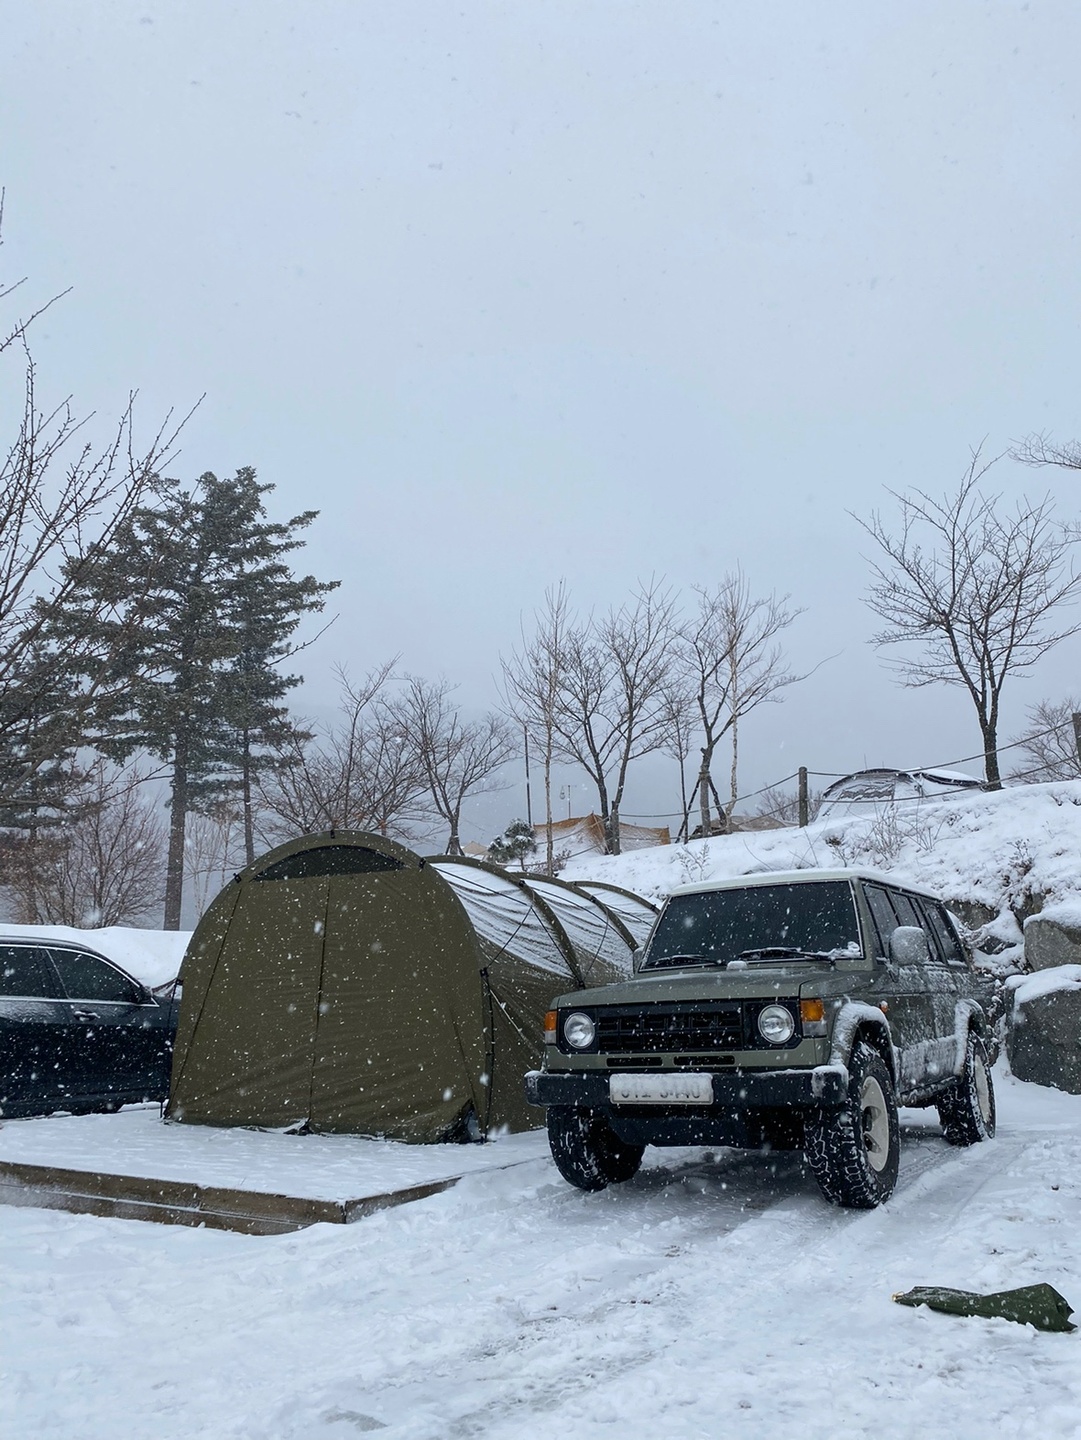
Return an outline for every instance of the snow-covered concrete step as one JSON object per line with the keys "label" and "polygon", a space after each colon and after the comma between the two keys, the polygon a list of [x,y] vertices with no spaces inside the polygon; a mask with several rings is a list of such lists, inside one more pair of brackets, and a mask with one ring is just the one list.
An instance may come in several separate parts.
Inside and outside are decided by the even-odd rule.
{"label": "snow-covered concrete step", "polygon": [[415,1146],[355,1136],[319,1136],[163,1124],[156,1106],[129,1107],[117,1115],[65,1116],[5,1122],[0,1129],[0,1203],[276,1235],[317,1223],[348,1224],[373,1212],[436,1194],[453,1186],[463,1175],[506,1168],[548,1154],[544,1132],[499,1137],[486,1145]]}

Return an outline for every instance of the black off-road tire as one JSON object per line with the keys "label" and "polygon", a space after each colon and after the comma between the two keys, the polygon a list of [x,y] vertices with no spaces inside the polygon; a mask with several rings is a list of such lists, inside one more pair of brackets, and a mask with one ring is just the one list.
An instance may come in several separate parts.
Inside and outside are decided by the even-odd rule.
{"label": "black off-road tire", "polygon": [[936,1105],[946,1141],[954,1146],[967,1146],[994,1137],[996,1125],[996,1105],[989,1059],[982,1039],[972,1031],[968,1032],[963,1070],[949,1091]]}
{"label": "black off-road tire", "polygon": [[638,1171],[645,1147],[625,1144],[610,1128],[603,1113],[596,1110],[562,1106],[549,1106],[547,1110],[548,1138],[553,1159],[563,1179],[585,1191],[599,1191],[611,1184],[627,1181]]}
{"label": "black off-road tire", "polygon": [[890,1073],[878,1052],[861,1041],[855,1047],[849,1066],[849,1092],[844,1106],[816,1112],[806,1121],[804,1150],[806,1159],[824,1196],[831,1202],[847,1208],[872,1209],[888,1199],[895,1187],[899,1165],[899,1127],[894,1088]]}

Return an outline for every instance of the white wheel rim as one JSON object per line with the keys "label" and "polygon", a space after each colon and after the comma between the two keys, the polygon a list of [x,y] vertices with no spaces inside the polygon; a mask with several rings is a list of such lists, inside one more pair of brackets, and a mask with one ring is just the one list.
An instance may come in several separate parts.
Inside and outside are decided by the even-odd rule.
{"label": "white wheel rim", "polygon": [[881,1086],[873,1076],[867,1076],[863,1082],[860,1094],[860,1112],[862,1136],[868,1162],[872,1170],[878,1173],[883,1170],[889,1157],[890,1139],[890,1128],[887,1102]]}
{"label": "white wheel rim", "polygon": [[974,1067],[974,1088],[980,1118],[985,1129],[989,1127],[991,1115],[991,1098],[990,1083],[987,1068],[981,1057],[977,1057]]}

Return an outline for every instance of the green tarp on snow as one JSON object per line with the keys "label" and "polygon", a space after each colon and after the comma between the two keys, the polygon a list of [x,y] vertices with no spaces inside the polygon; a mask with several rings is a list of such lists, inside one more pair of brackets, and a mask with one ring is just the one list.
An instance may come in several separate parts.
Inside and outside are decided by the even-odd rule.
{"label": "green tarp on snow", "polygon": [[898,1303],[913,1307],[923,1305],[942,1312],[967,1317],[1003,1318],[1017,1323],[1030,1324],[1041,1330],[1053,1332],[1071,1332],[1077,1328],[1070,1321],[1072,1308],[1062,1295],[1049,1284],[1040,1283],[1004,1291],[985,1294],[941,1287],[918,1287],[891,1297]]}

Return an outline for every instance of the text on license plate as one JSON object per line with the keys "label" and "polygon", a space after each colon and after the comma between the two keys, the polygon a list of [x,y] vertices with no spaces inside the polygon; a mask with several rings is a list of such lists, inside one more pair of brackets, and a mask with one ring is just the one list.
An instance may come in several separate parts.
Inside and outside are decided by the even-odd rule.
{"label": "text on license plate", "polygon": [[679,1105],[708,1105],[713,1103],[713,1077],[708,1074],[682,1073],[659,1073],[637,1074],[612,1074],[609,1078],[611,1104],[617,1105]]}

